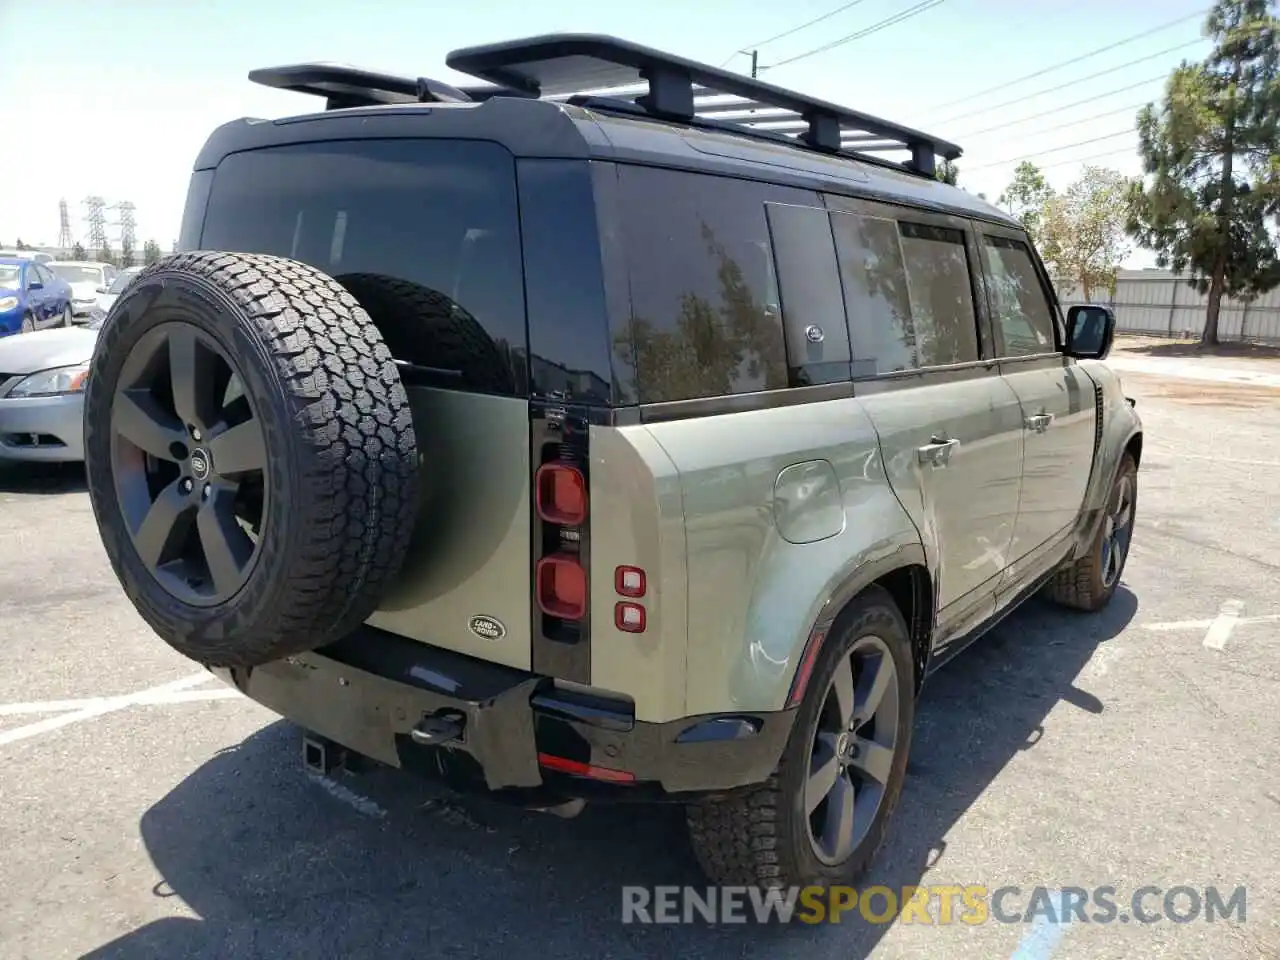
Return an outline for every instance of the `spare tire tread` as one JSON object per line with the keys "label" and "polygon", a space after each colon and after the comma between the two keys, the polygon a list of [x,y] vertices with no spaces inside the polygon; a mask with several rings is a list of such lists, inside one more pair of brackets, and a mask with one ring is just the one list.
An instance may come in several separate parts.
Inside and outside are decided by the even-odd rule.
{"label": "spare tire tread", "polygon": [[[171,646],[208,666],[252,666],[319,647],[346,634],[368,618],[405,558],[418,501],[417,450],[408,398],[388,348],[367,313],[337,281],[298,261],[262,254],[197,252],[173,255],[141,272],[129,292],[145,290],[149,278],[181,271],[189,281],[206,280],[213,299],[229,297],[249,321],[241,324],[238,343],[252,347],[260,373],[275,381],[286,404],[273,415],[277,428],[296,432],[288,444],[268,434],[268,446],[288,452],[269,458],[270,483],[284,483],[286,496],[270,496],[272,507],[295,516],[269,519],[258,563],[267,566],[265,583],[256,570],[240,594],[220,608],[190,607],[158,587],[138,561],[122,562],[132,550],[119,515],[104,524],[104,505],[115,503],[108,465],[88,462],[91,494],[112,565],[140,614]],[[91,386],[86,401],[86,444],[93,450],[97,424],[110,423],[111,384],[96,393]],[[98,350],[110,349],[116,331],[108,321]],[[237,336],[235,328],[220,331],[225,340]],[[272,539],[273,529],[285,532],[284,539]],[[250,397],[259,407],[271,398]]]}

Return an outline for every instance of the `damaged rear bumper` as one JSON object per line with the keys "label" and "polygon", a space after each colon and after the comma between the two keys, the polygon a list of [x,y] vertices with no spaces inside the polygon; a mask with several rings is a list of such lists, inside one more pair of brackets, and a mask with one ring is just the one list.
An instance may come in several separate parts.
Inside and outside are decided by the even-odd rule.
{"label": "damaged rear bumper", "polygon": [[792,726],[794,711],[696,716],[659,724],[636,720],[629,700],[558,685],[551,679],[437,648],[367,626],[337,644],[256,668],[213,671],[250,698],[328,740],[389,765],[440,773],[464,786],[476,786],[528,802],[567,799],[685,799],[728,792],[764,782],[775,769]]}

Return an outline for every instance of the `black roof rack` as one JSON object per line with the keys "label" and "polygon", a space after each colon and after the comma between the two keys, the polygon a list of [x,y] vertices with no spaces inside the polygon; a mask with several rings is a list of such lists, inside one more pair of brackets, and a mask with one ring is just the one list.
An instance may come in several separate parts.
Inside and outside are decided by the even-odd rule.
{"label": "black roof rack", "polygon": [[751,132],[791,137],[812,149],[853,156],[903,151],[910,155],[903,168],[928,177],[935,176],[937,156],[953,161],[961,155],[961,147],[940,138],[838,105],[708,65],[609,36],[584,34],[549,34],[526,39],[454,50],[445,59],[450,68],[528,95],[606,107],[622,95],[614,93],[603,99],[588,94],[623,88],[641,87],[629,100],[649,114],[688,121],[705,120]]}
{"label": "black roof rack", "polygon": [[381,73],[341,64],[313,62],[252,70],[249,74],[249,80],[263,85],[326,98],[326,109],[387,104],[428,103],[463,103],[481,101],[496,95],[528,96],[520,92],[493,86],[459,88],[427,77],[410,77]]}
{"label": "black roof rack", "polygon": [[[761,81],[610,36],[565,33],[458,49],[446,56],[448,67],[487,82],[486,86],[461,88],[429,78],[391,75],[334,63],[306,63],[253,70],[248,79],[264,85],[326,98],[326,109],[388,104],[479,102],[498,95],[559,100],[605,110],[644,114],[795,143],[818,151],[870,160],[933,178],[938,157],[953,161],[962,154],[959,146],[922,132]],[[906,152],[909,159],[898,164],[878,154]]]}

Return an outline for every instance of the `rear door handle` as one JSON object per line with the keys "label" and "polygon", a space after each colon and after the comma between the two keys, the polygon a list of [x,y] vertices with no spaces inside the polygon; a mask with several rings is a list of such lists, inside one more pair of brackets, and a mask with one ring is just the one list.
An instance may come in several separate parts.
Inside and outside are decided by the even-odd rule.
{"label": "rear door handle", "polygon": [[1038,433],[1044,433],[1051,424],[1054,418],[1052,414],[1044,413],[1031,416],[1025,418],[1024,423],[1027,428],[1033,430]]}
{"label": "rear door handle", "polygon": [[937,468],[945,467],[949,462],[953,451],[961,442],[957,439],[942,440],[934,436],[930,443],[917,449],[918,460],[920,464]]}

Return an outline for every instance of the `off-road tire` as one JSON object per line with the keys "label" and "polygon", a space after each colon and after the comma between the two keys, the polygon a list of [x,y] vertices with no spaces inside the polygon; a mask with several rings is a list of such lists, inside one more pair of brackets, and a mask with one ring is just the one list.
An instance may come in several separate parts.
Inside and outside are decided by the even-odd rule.
{"label": "off-road tire", "polygon": [[[1045,598],[1064,607],[1089,612],[1097,612],[1109,603],[1120,583],[1130,551],[1126,549],[1114,582],[1108,587],[1104,582],[1103,557],[1103,545],[1106,535],[1105,519],[1099,521],[1097,532],[1086,554],[1057,570],[1042,591]],[[1135,520],[1138,500],[1137,467],[1131,455],[1125,453],[1108,494],[1105,511],[1112,510],[1123,478],[1128,477],[1132,493],[1130,526]]]}
{"label": "off-road tire", "polygon": [[[404,559],[418,503],[418,455],[408,399],[388,349],[369,316],[339,283],[307,265],[278,256],[200,252],[175,255],[145,269],[116,303],[100,335],[86,392],[86,465],[91,502],[108,558],[127,595],[147,623],[174,649],[207,666],[253,666],[322,646],[348,633],[370,615]],[[192,606],[165,590],[142,562],[130,538],[117,500],[113,477],[112,402],[123,365],[139,338],[158,324],[175,319],[192,325],[220,346],[237,370],[265,434],[268,505],[256,562],[244,585],[232,597],[214,606]]]}
{"label": "off-road tire", "polygon": [[[888,593],[879,587],[870,587],[851,602],[828,635],[795,718],[793,728],[776,771],[762,786],[745,793],[691,804],[686,808],[688,827],[695,858],[712,883],[763,887],[828,886],[854,883],[865,873],[881,845],[904,783],[914,720],[914,685],[910,634],[904,618]],[[837,664],[856,639],[873,633],[886,641],[894,660],[899,688],[898,748],[881,806],[867,835],[843,864],[831,867],[815,858],[805,821],[803,792],[818,715]]]}

